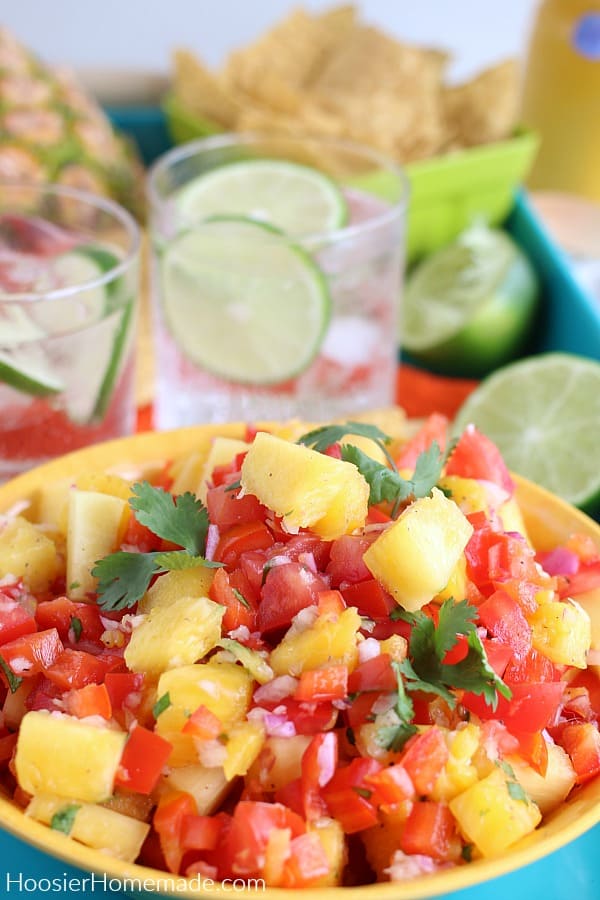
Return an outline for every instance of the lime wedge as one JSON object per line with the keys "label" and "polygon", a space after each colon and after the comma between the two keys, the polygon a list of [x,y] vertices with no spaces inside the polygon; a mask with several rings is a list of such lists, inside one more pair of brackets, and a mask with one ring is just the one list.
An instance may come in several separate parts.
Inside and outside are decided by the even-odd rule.
{"label": "lime wedge", "polygon": [[297,375],[309,365],[322,344],[331,314],[331,301],[324,277],[307,253],[283,236],[254,222],[219,220],[204,224],[175,238],[165,249],[161,261],[162,302],[166,324],[182,351],[195,365],[229,381],[257,385],[273,384]]}
{"label": "lime wedge", "polygon": [[415,359],[449,375],[480,377],[513,358],[526,338],[536,309],[538,293],[537,277],[526,256],[505,232],[477,225],[464,232],[456,241],[425,259],[408,278],[403,303],[404,312],[400,340],[402,345]]}
{"label": "lime wedge", "polygon": [[268,223],[295,237],[329,232],[344,226],[348,220],[348,208],[342,192],[332,180],[318,170],[285,161],[264,159],[232,163],[210,171],[194,179],[178,192],[175,202],[177,213],[182,222],[192,224],[216,215],[241,216],[260,222]]}
{"label": "lime wedge", "polygon": [[17,351],[11,349],[0,351],[0,381],[22,392],[36,396],[49,396],[59,393],[64,389],[64,385],[57,377],[50,367],[44,354],[40,348],[35,345],[27,347],[19,347]]}
{"label": "lime wedge", "polygon": [[598,448],[600,444],[600,363],[570,354],[550,353],[531,357],[504,367],[484,380],[468,398],[459,411],[454,422],[455,432],[460,433],[467,424],[473,423],[498,445],[510,469],[530,479],[585,510],[592,511],[600,506],[600,468],[598,464]]}

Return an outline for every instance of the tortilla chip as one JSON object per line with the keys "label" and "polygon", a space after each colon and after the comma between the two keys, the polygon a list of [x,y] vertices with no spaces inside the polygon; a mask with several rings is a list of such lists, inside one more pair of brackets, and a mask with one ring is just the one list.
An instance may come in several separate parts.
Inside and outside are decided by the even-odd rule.
{"label": "tortilla chip", "polygon": [[193,53],[184,49],[178,49],[173,56],[174,71],[173,78],[173,89],[181,104],[192,114],[211,120],[227,129],[235,126],[239,113],[240,105],[231,91],[222,85],[217,77],[213,75]]}
{"label": "tortilla chip", "polygon": [[464,84],[444,89],[442,99],[448,140],[465,146],[469,146],[501,140],[510,136],[516,126],[519,102],[519,66],[515,60],[508,60],[500,64],[485,70],[474,79]]}

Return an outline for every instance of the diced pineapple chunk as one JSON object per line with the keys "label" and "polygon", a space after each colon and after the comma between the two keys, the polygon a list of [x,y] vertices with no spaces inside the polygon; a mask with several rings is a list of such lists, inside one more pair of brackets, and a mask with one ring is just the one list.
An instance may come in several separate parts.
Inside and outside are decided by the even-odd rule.
{"label": "diced pineapple chunk", "polygon": [[445,497],[441,491],[434,487],[431,497],[420,498],[411,504],[392,525],[383,532],[366,551],[363,560],[375,578],[392,594],[399,605],[410,611],[418,610],[446,587],[474,529],[455,503]]}
{"label": "diced pineapple chunk", "polygon": [[568,754],[559,746],[552,743],[547,743],[548,759],[547,769],[545,775],[541,775],[519,757],[507,757],[507,761],[512,767],[519,782],[530,797],[537,804],[543,816],[549,813],[564,801],[575,784],[576,774]]}
{"label": "diced pineapple chunk", "polygon": [[385,871],[390,864],[395,851],[400,848],[402,833],[412,805],[411,801],[404,801],[381,811],[380,823],[361,832],[361,838],[365,847],[368,862],[377,875],[379,880],[387,880]]}
{"label": "diced pineapple chunk", "polygon": [[461,555],[453,570],[445,587],[434,596],[433,602],[441,604],[446,600],[451,598],[458,602],[466,597],[467,583],[467,578],[466,559],[464,555]]}
{"label": "diced pineapple chunk", "polygon": [[71,838],[89,847],[97,849],[121,860],[133,863],[139,855],[142,845],[150,830],[150,826],[138,820],[98,805],[71,800],[67,802],[64,797],[47,794],[38,794],[32,798],[25,812],[26,815],[49,826],[54,816],[71,807],[77,807],[69,834]]}
{"label": "diced pineapple chunk", "polygon": [[72,599],[86,600],[88,594],[96,590],[96,579],[90,574],[97,561],[116,550],[122,540],[123,532],[129,513],[128,505],[124,500],[105,493],[72,489],[69,495],[67,539],[67,590]]}
{"label": "diced pineapple chunk", "polygon": [[32,592],[44,592],[61,571],[61,563],[55,543],[36,526],[23,517],[17,516],[3,526],[0,536],[0,578],[11,575],[21,579]]}
{"label": "diced pineapple chunk", "polygon": [[233,663],[221,663],[209,662],[191,666],[183,666],[162,673],[158,682],[158,697],[168,694],[171,704],[158,718],[155,730],[166,736],[167,732],[181,731],[189,716],[200,706],[205,706],[219,718],[225,731],[245,716],[249,706],[254,683],[247,670]]}
{"label": "diced pineapple chunk", "polygon": [[77,489],[85,491],[101,493],[109,495],[128,501],[132,495],[131,484],[125,479],[118,475],[104,472],[87,472],[77,477],[75,484]]}
{"label": "diced pineapple chunk", "polygon": [[196,487],[196,494],[205,504],[206,500],[207,490],[207,485],[210,480],[215,467],[228,464],[234,460],[237,455],[248,450],[250,443],[237,439],[225,437],[216,437],[211,445],[209,452],[203,467],[199,482]]}
{"label": "diced pineapple chunk", "polygon": [[329,871],[327,875],[323,876],[314,883],[315,887],[337,886],[341,884],[343,872],[347,861],[347,852],[345,836],[342,826],[337,820],[325,817],[316,820],[308,825],[308,830],[316,833],[322,845],[329,864]]}
{"label": "diced pineapple chunk", "polygon": [[197,763],[196,764],[173,768],[161,780],[158,790],[182,791],[190,794],[195,799],[198,815],[210,815],[216,811],[226,796],[231,786],[226,777],[222,767],[206,767]]}
{"label": "diced pineapple chunk", "polygon": [[206,452],[194,452],[183,459],[178,467],[176,471],[170,471],[173,478],[173,482],[171,486],[171,492],[176,495],[187,492],[195,492],[205,463]]}
{"label": "diced pineapple chunk", "polygon": [[[466,839],[474,844],[484,857],[490,857],[502,853],[520,839],[534,830],[541,820],[541,813],[538,807],[525,795],[521,798],[522,789],[518,784],[509,780],[503,771],[497,767],[487,776],[450,801],[450,808],[458,823],[460,829]],[[516,790],[512,790],[512,785],[516,785]]]}
{"label": "diced pineapple chunk", "polygon": [[243,490],[258,497],[259,500],[283,518],[285,526],[291,531],[296,531],[301,527],[309,528],[325,539],[331,540],[364,525],[368,510],[369,487],[357,468],[351,464],[260,431],[252,443],[242,466],[241,481]]}
{"label": "diced pineapple chunk", "polygon": [[498,514],[502,523],[503,530],[506,532],[514,532],[523,535],[530,545],[530,541],[524,519],[518,503],[515,497],[511,497],[499,506],[498,510]]}
{"label": "diced pineapple chunk", "polygon": [[135,672],[143,672],[156,677],[168,669],[191,664],[204,657],[218,642],[221,636],[221,621],[225,611],[224,607],[205,597],[181,597],[168,606],[155,606],[139,625],[134,628],[130,641],[125,650],[125,660],[129,669]]}
{"label": "diced pineapple chunk", "polygon": [[562,664],[584,669],[587,665],[586,658],[591,645],[591,622],[588,613],[577,603],[571,600],[542,603],[528,618],[532,631],[532,646],[558,665]]}
{"label": "diced pineapple chunk", "polygon": [[458,505],[462,512],[466,515],[479,511],[489,514],[488,496],[484,485],[476,479],[452,475],[446,475],[439,480],[439,487]]}
{"label": "diced pineapple chunk", "polygon": [[357,658],[356,635],[362,624],[360,616],[355,608],[351,607],[346,609],[335,619],[320,615],[313,625],[303,631],[290,630],[272,652],[270,658],[270,664],[276,675],[289,674],[296,676],[306,670],[316,669],[325,665],[346,664],[351,670],[355,667]]}
{"label": "diced pineapple chunk", "polygon": [[23,790],[30,794],[47,793],[94,803],[103,801],[112,795],[114,779],[126,740],[126,734],[107,727],[98,727],[76,718],[43,711],[31,711],[24,716],[19,733],[15,761],[18,783]]}
{"label": "diced pineapple chunk", "polygon": [[247,782],[256,783],[266,793],[273,793],[301,776],[301,763],[303,754],[311,740],[311,736],[303,735],[296,735],[288,737],[271,736],[267,737],[259,755],[250,768],[248,773]]}
{"label": "diced pineapple chunk", "polygon": [[174,570],[170,571],[158,577],[152,586],[138,604],[137,611],[141,614],[146,614],[156,607],[168,608],[181,597],[206,597],[211,586],[215,570],[206,566],[198,566],[190,569]]}
{"label": "diced pineapple chunk", "polygon": [[476,783],[479,779],[479,773],[473,762],[473,757],[479,748],[481,733],[477,725],[470,723],[459,729],[446,734],[446,739],[449,751],[448,759],[444,768],[437,780],[432,793],[432,799],[449,801]]}
{"label": "diced pineapple chunk", "polygon": [[44,483],[39,489],[35,497],[35,521],[52,527],[66,537],[68,518],[68,497],[74,483],[71,478],[63,478]]}
{"label": "diced pineapple chunk", "polygon": [[246,774],[260,752],[265,740],[265,731],[262,723],[246,721],[235,724],[226,734],[226,755],[223,765],[226,778],[230,780],[236,776]]}

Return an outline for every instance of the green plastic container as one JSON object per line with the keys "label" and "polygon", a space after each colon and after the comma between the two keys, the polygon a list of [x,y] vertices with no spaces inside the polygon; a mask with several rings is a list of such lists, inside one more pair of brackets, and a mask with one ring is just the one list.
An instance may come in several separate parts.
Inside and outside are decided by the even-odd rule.
{"label": "green plastic container", "polygon": [[[412,261],[448,243],[475,219],[482,218],[490,224],[499,224],[505,219],[513,204],[515,190],[524,180],[532,163],[538,144],[537,136],[529,131],[520,130],[512,138],[491,144],[474,147],[408,165],[405,169],[411,184],[407,246],[408,261]],[[182,143],[217,133],[222,129],[213,122],[194,116],[182,106],[174,95],[169,95],[163,105],[169,131],[174,143]],[[380,179],[362,178],[354,183],[385,198],[387,191],[385,183]]]}

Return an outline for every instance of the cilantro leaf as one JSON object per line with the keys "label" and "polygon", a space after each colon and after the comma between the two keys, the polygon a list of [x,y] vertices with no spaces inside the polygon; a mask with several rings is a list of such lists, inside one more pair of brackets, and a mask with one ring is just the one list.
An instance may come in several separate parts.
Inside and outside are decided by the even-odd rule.
{"label": "cilantro leaf", "polygon": [[414,707],[412,701],[406,692],[403,677],[402,664],[395,660],[391,662],[397,679],[397,696],[395,705],[393,710],[397,718],[397,723],[383,726],[378,729],[375,739],[378,744],[386,749],[397,752],[402,749],[410,737],[417,733],[417,727],[411,723],[414,713]]}
{"label": "cilantro leaf", "polygon": [[0,666],[6,677],[10,692],[14,694],[23,681],[23,677],[16,676],[4,658],[0,654]]}
{"label": "cilantro leaf", "polygon": [[171,706],[170,694],[166,692],[156,701],[152,709],[153,718],[158,719],[159,717],[165,710]]}
{"label": "cilantro leaf", "polygon": [[342,459],[352,463],[357,467],[369,485],[370,489],[369,504],[374,505],[386,501],[394,503],[395,507],[394,514],[400,504],[410,497],[418,498],[429,495],[439,479],[450,449],[443,454],[435,440],[429,448],[418,456],[412,479],[404,479],[395,468],[390,469],[385,465],[374,460],[354,445],[342,445]]}
{"label": "cilantro leaf", "polygon": [[217,568],[223,565],[221,562],[208,560],[204,557],[200,555],[196,556],[192,555],[185,550],[176,551],[156,552],[154,556],[157,571],[161,572],[194,568],[201,566],[209,568]]}
{"label": "cilantro leaf", "polygon": [[72,629],[75,640],[75,642],[79,642],[82,632],[83,628],[81,620],[77,617],[73,616],[70,621],[70,629]]}
{"label": "cilantro leaf", "polygon": [[236,588],[232,588],[233,593],[236,598],[244,607],[248,609],[252,609],[251,605],[242,593]]}
{"label": "cilantro leaf", "polygon": [[[511,691],[490,666],[484,647],[474,624],[477,614],[476,609],[465,600],[456,603],[451,597],[440,606],[437,628],[432,619],[420,611],[405,616],[412,626],[407,658],[399,665],[406,679],[406,688],[410,691],[420,690],[439,695],[453,708],[457,702],[455,696],[451,693],[452,689],[461,689],[483,695],[487,703],[495,710],[499,693],[507,699],[511,697]],[[463,660],[453,664],[444,663],[445,654],[456,645],[459,634],[467,638],[467,653]]]}
{"label": "cilantro leaf", "polygon": [[152,486],[147,481],[133,485],[134,496],[130,499],[129,504],[139,522],[161,538],[181,546],[194,556],[204,552],[208,527],[208,513],[204,506],[190,491],[175,497],[161,488]]}
{"label": "cilantro leaf", "polygon": [[[305,434],[298,439],[297,443],[310,447],[319,452],[323,452],[331,446],[350,434],[370,438],[380,445],[386,445],[392,439],[376,426],[370,424],[352,421],[340,424],[332,424],[320,427]],[[386,453],[385,446],[381,447]]]}
{"label": "cilantro leaf", "polygon": [[118,551],[96,562],[91,574],[98,579],[97,591],[98,595],[98,604],[102,609],[112,611],[134,606],[145,594],[153,576],[157,571],[154,553],[141,553]]}
{"label": "cilantro leaf", "polygon": [[56,812],[52,817],[50,823],[51,829],[59,831],[67,835],[70,835],[75,819],[76,815],[80,808],[80,805],[72,804],[64,807]]}

